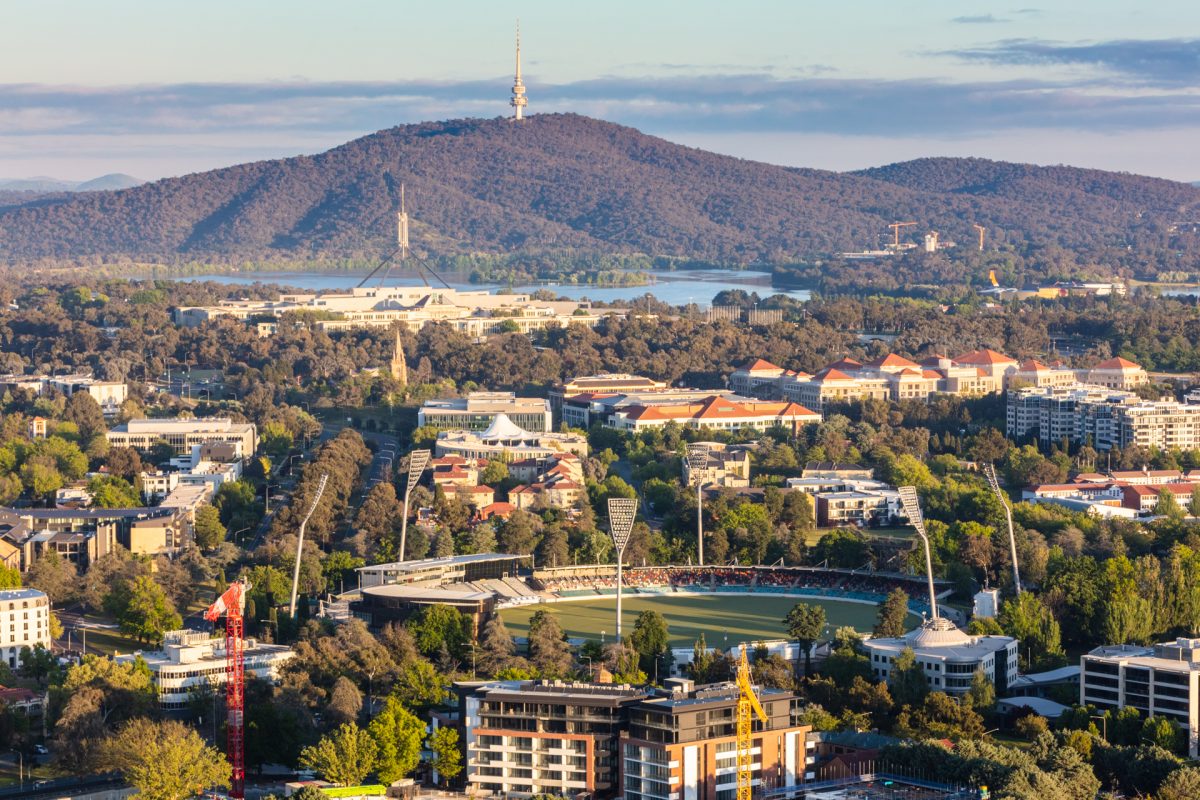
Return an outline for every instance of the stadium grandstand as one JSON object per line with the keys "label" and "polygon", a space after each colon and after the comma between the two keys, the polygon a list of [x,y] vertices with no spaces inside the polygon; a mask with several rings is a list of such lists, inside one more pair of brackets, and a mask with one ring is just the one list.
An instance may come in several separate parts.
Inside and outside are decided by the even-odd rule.
{"label": "stadium grandstand", "polygon": [[[329,607],[330,616],[352,614],[377,627],[387,621],[402,620],[426,605],[443,604],[455,606],[482,621],[495,610],[517,606],[604,597],[616,594],[616,565],[582,565],[532,571],[528,568],[529,556],[487,553],[364,566],[358,569],[359,587],[338,597]],[[922,577],[895,572],[803,566],[708,566],[626,567],[623,582],[628,597],[700,594],[764,594],[876,604],[882,602],[890,591],[899,587],[910,596],[909,611],[918,616],[929,614],[925,583]],[[939,597],[947,597],[954,590],[950,581],[938,580],[934,584]]]}
{"label": "stadium grandstand", "polygon": [[[893,572],[801,566],[707,566],[703,567],[634,567],[624,569],[623,584],[628,594],[713,593],[758,593],[875,603],[881,603],[890,591],[898,587],[910,596],[909,610],[916,615],[929,615],[929,603],[920,599],[926,595],[926,580],[922,577]],[[581,567],[567,567],[535,571],[527,581],[545,600],[586,598],[616,593],[616,570],[613,564]],[[948,580],[935,580],[935,589],[940,599],[953,593],[953,586]]]}

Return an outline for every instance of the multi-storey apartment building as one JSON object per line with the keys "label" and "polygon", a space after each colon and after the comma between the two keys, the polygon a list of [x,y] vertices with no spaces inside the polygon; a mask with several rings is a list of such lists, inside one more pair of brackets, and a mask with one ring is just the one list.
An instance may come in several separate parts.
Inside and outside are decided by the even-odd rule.
{"label": "multi-storey apartment building", "polygon": [[0,376],[0,390],[23,389],[39,395],[52,387],[68,397],[80,391],[86,392],[94,398],[106,416],[114,416],[119,412],[121,404],[127,399],[128,389],[125,381],[113,381],[99,380],[87,374],[53,376],[41,375],[12,375]]}
{"label": "multi-storey apartment building", "polygon": [[243,457],[254,455],[257,438],[256,426],[251,423],[236,423],[228,418],[211,418],[189,419],[174,418],[170,419],[133,419],[110,430],[107,435],[110,446],[119,447],[129,447],[147,452],[161,441],[171,445],[178,455],[191,454],[193,446],[213,442],[227,442],[239,446]]}
{"label": "multi-storey apartment building", "polygon": [[539,398],[519,398],[512,392],[472,392],[464,398],[436,399],[429,400],[418,410],[418,426],[426,426],[444,430],[463,430],[484,431],[502,414],[525,430],[532,432],[545,432],[553,430],[550,406],[547,400]]}
{"label": "multi-storey apartment building", "polygon": [[645,690],[628,686],[536,681],[498,681],[456,684],[463,727],[467,786],[476,792],[496,796],[547,794],[569,797],[584,794],[599,798],[620,796],[619,735],[626,726],[627,708],[647,696]]}
{"label": "multi-storey apartment building", "polygon": [[[120,663],[133,661],[140,656],[150,669],[153,683],[158,693],[160,706],[163,712],[179,712],[187,709],[190,694],[207,684],[214,688],[224,685],[226,681],[226,657],[224,636],[215,638],[208,632],[191,630],[165,632],[162,650],[117,656],[115,660]],[[261,643],[252,638],[244,640],[244,666],[246,674],[270,681],[277,680],[280,666],[292,656],[291,648],[284,645]]]}
{"label": "multi-storey apartment building", "polygon": [[1044,442],[1069,441],[1076,444],[1088,441],[1096,448],[1102,450],[1133,445],[1188,450],[1200,447],[1200,405],[1184,404],[1171,400],[1147,401],[1128,391],[1080,384],[1023,388],[1009,393],[1007,405],[1007,431],[1009,436],[1017,438],[1032,434]]}
{"label": "multi-storey apartment building", "polygon": [[11,669],[19,666],[21,648],[41,645],[49,650],[52,641],[50,631],[50,603],[47,595],[39,590],[25,588],[21,589],[0,590],[0,655]]}
{"label": "multi-storey apartment building", "polygon": [[[732,800],[736,796],[737,762],[736,709],[740,691],[733,683],[693,687],[689,681],[680,681],[676,692],[641,699],[629,708],[629,724],[620,741],[622,784],[624,800]],[[766,723],[753,720],[752,781],[756,793],[802,785],[814,759],[806,739],[811,728],[794,722],[799,701],[791,691],[760,688],[758,697],[767,716]]]}
{"label": "multi-storey apartment building", "polygon": [[1200,757],[1200,639],[1179,638],[1172,642],[1166,642],[1150,647],[1131,645],[1113,645],[1099,647],[1081,657],[1080,703],[1093,705],[1102,710],[1134,707],[1146,715],[1167,718],[1184,729],[1188,738],[1188,751],[1191,758]]}

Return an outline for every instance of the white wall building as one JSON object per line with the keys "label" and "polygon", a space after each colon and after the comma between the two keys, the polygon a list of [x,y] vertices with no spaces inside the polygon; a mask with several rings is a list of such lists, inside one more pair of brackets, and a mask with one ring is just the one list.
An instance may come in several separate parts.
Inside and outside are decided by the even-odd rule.
{"label": "white wall building", "polygon": [[[188,630],[166,632],[162,651],[134,653],[115,657],[118,663],[130,662],[140,656],[151,670],[153,682],[158,691],[161,710],[168,712],[186,709],[190,693],[207,683],[215,687],[223,686],[226,681],[225,666],[226,653],[224,637],[215,638],[208,632]],[[256,639],[245,639],[244,644],[245,674],[267,680],[276,680],[280,666],[292,656],[291,648],[284,645],[258,643]]]}
{"label": "white wall building", "polygon": [[49,622],[50,604],[46,594],[36,589],[23,589],[0,590],[0,658],[4,658],[11,668],[19,666],[20,652],[23,647],[33,647],[39,644],[49,649],[51,644],[50,626]]}
{"label": "white wall building", "polygon": [[874,638],[864,641],[873,675],[884,680],[890,680],[895,661],[906,648],[911,648],[923,669],[930,689],[960,697],[969,690],[976,670],[981,669],[992,682],[998,695],[1003,694],[1018,676],[1018,639],[1006,636],[971,636],[959,629],[949,620],[938,617],[900,638]]}

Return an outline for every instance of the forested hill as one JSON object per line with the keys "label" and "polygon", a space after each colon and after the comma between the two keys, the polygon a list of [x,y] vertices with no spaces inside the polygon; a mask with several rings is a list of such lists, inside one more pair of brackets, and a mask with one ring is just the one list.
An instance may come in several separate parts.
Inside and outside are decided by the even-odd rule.
{"label": "forested hill", "polygon": [[783,262],[880,244],[895,219],[920,223],[905,233],[915,236],[932,228],[963,243],[972,241],[974,222],[988,227],[991,243],[1068,248],[1200,252],[1194,235],[1174,233],[1176,223],[1200,218],[1200,189],[1180,183],[1088,170],[1031,167],[968,159],[930,159],[851,174],[780,167],[686,148],[621,126],[575,115],[535,115],[520,125],[504,119],[448,121],[398,127],[369,135],[318,155],[259,162],[160,181],[125,190],[46,199],[27,205],[0,208],[0,260],[15,262],[124,256],[168,261],[373,256],[389,249],[401,182],[406,183],[415,249],[431,254],[574,250],[680,256],[716,262]]}

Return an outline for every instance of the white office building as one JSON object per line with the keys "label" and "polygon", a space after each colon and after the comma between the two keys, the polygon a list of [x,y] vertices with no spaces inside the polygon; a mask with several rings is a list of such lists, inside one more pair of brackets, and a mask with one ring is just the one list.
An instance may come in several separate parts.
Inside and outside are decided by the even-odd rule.
{"label": "white office building", "polygon": [[4,658],[11,668],[18,667],[22,647],[33,647],[40,644],[48,650],[51,646],[50,623],[50,604],[46,594],[36,589],[23,589],[0,590],[0,658]]}
{"label": "white office building", "polygon": [[[115,657],[119,663],[130,662],[140,656],[151,670],[153,682],[158,692],[161,709],[165,712],[177,712],[187,708],[190,695],[207,683],[216,689],[226,682],[226,653],[224,636],[215,638],[208,632],[189,630],[167,632],[164,637],[163,649],[159,651],[134,653]],[[273,681],[277,679],[280,666],[293,656],[291,648],[283,645],[261,643],[254,639],[244,639],[244,666],[246,675]]]}
{"label": "white office building", "polygon": [[998,695],[1004,693],[1018,676],[1018,639],[1006,636],[970,636],[947,619],[939,617],[929,621],[902,637],[871,638],[864,643],[874,676],[885,681],[890,679],[896,660],[906,648],[911,648],[923,670],[930,689],[956,696],[964,695],[970,688],[975,672],[980,669],[992,681]]}
{"label": "white office building", "polygon": [[1184,728],[1188,735],[1188,751],[1191,758],[1200,757],[1200,639],[1181,638],[1149,647],[1130,645],[1113,645],[1099,647],[1081,657],[1080,703],[1093,705],[1102,710],[1132,707],[1149,716],[1165,717]]}

